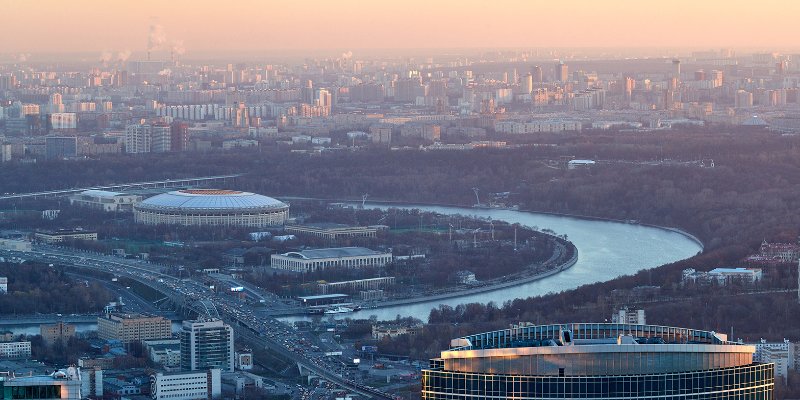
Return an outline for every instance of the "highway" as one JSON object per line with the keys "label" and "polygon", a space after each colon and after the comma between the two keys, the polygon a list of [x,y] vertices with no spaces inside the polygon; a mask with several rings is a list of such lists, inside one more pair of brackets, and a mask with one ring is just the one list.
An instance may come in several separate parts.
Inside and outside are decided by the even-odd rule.
{"label": "highway", "polygon": [[107,272],[120,277],[125,276],[151,287],[167,295],[177,304],[181,304],[196,309],[205,308],[201,313],[211,308],[211,314],[217,313],[219,317],[234,328],[238,338],[267,349],[295,363],[305,370],[344,389],[370,398],[381,399],[395,399],[393,395],[354,381],[346,377],[342,365],[325,357],[321,351],[312,351],[307,344],[315,341],[311,335],[297,331],[244,301],[226,294],[217,294],[199,282],[189,279],[180,279],[160,272],[160,266],[136,259],[124,259],[111,256],[40,244],[35,244],[32,252],[0,251],[1,256],[37,261],[47,264],[55,264]]}
{"label": "highway", "polygon": [[178,187],[183,187],[233,179],[245,175],[243,174],[232,174],[228,175],[224,175],[200,177],[170,179],[155,181],[114,184],[111,185],[68,189],[23,193],[8,193],[0,194],[0,201],[8,200],[43,197],[50,197],[63,196],[82,192],[88,190],[96,190],[119,191],[135,189]]}

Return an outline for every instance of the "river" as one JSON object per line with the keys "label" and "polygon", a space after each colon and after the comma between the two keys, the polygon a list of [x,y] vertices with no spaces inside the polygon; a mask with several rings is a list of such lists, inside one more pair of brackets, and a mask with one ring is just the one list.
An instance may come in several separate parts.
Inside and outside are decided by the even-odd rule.
{"label": "river", "polygon": [[[702,251],[702,246],[693,239],[677,232],[654,227],[610,221],[583,219],[565,216],[508,210],[416,205],[388,205],[367,202],[366,207],[385,209],[390,207],[416,209],[448,215],[474,216],[551,230],[560,235],[566,234],[571,242],[577,247],[579,256],[577,263],[570,269],[537,281],[500,290],[430,302],[375,309],[366,309],[354,313],[337,315],[337,318],[368,318],[374,314],[380,320],[392,320],[398,315],[404,317],[411,316],[427,320],[430,310],[444,304],[455,306],[459,304],[475,302],[485,303],[494,302],[500,305],[505,301],[573,289],[582,285],[611,280],[618,277],[688,258]],[[288,322],[307,319],[307,317],[288,317],[280,319]]]}

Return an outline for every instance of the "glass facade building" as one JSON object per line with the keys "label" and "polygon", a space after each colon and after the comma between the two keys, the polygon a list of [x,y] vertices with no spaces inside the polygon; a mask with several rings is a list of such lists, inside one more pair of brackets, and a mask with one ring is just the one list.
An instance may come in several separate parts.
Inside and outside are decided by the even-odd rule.
{"label": "glass facade building", "polygon": [[217,368],[227,372],[234,370],[234,340],[233,329],[222,321],[217,319],[205,321],[184,321],[180,335],[181,369],[185,371],[205,370]]}
{"label": "glass facade building", "polygon": [[423,399],[581,399],[773,399],[774,365],[753,363],[754,347],[727,341],[725,336],[712,332],[662,326],[600,323],[526,326],[452,339],[450,349],[442,352],[441,357],[431,360],[430,368],[423,370],[422,391]]}

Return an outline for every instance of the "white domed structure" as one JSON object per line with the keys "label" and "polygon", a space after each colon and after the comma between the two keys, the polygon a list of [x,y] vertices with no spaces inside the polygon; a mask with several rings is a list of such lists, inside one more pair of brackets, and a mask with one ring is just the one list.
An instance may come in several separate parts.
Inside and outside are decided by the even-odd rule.
{"label": "white domed structure", "polygon": [[151,197],[135,205],[134,210],[135,222],[152,225],[162,224],[196,226],[228,226],[261,227],[280,225],[284,224],[288,217],[289,205],[273,198],[253,193],[230,190],[204,189],[188,189],[169,192]]}

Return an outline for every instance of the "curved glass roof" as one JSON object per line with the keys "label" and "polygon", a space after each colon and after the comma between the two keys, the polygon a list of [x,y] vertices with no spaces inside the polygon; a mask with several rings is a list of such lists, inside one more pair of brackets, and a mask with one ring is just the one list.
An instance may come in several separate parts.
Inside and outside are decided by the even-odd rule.
{"label": "curved glass roof", "polygon": [[258,208],[265,209],[278,209],[288,207],[285,203],[270,197],[252,193],[224,190],[196,190],[174,191],[154,196],[141,202],[137,207],[162,209],[169,208],[185,210],[195,210],[246,209]]}

